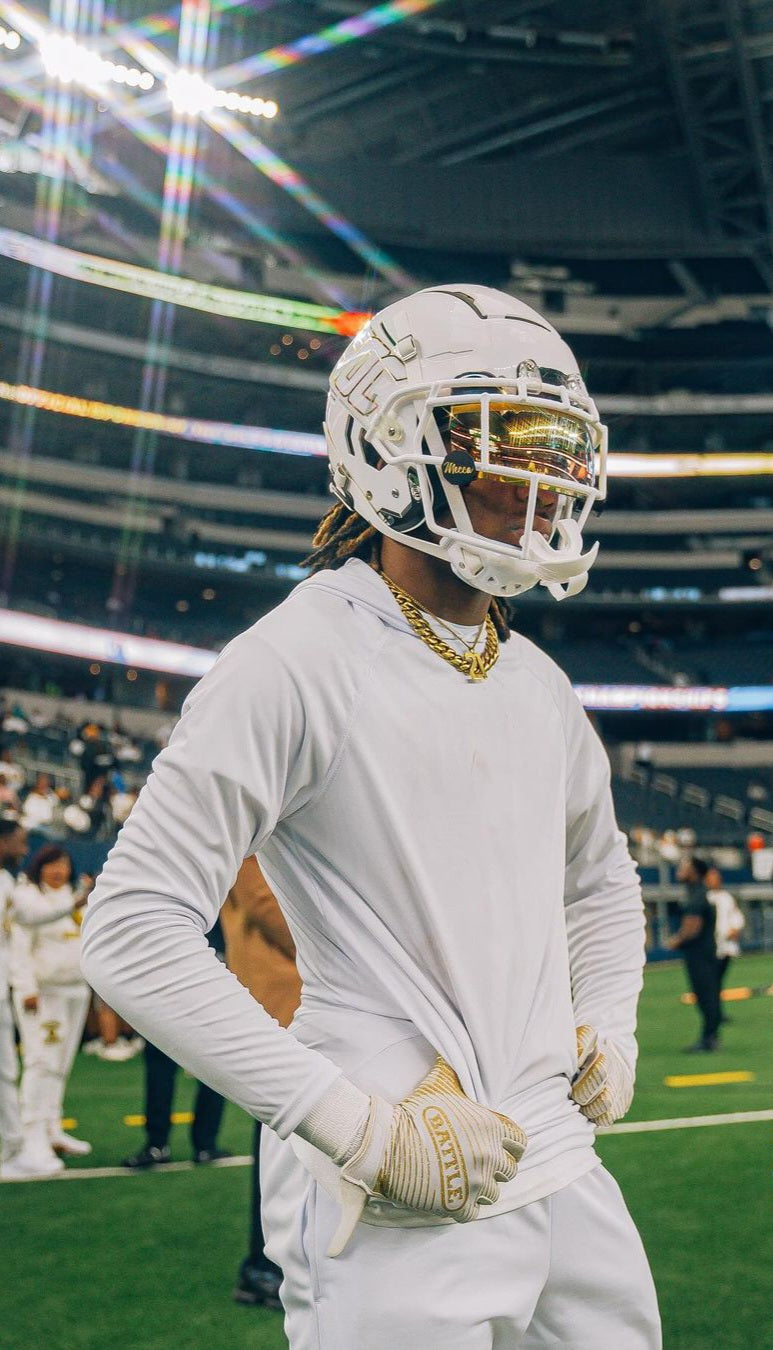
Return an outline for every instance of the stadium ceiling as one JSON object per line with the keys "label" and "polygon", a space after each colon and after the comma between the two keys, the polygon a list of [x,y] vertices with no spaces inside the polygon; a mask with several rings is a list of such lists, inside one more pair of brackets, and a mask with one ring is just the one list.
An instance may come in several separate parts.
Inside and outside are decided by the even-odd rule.
{"label": "stadium ceiling", "polygon": [[[64,245],[98,241],[104,255],[209,279],[359,309],[377,303],[411,285],[460,275],[505,286],[565,315],[567,331],[626,332],[767,316],[773,281],[773,179],[769,116],[773,90],[773,0],[578,0],[570,9],[558,0],[403,0],[375,6],[343,0],[191,0],[160,15],[147,3],[51,0],[49,9],[0,0],[0,22],[22,37],[17,48],[0,47],[0,207],[5,222]],[[151,90],[109,80],[96,90],[54,79],[42,44],[54,35],[155,86]],[[169,78],[182,70],[221,97],[195,117],[172,108]],[[33,203],[30,182],[50,174],[48,201]],[[610,311],[615,297],[625,302],[624,313]],[[258,103],[278,115],[254,116]]]}
{"label": "stadium ceiling", "polygon": [[[286,439],[318,437],[327,372],[363,313],[419,285],[455,280],[499,285],[542,309],[570,339],[611,424],[615,450],[651,455],[773,452],[769,421],[773,380],[773,0],[531,0],[183,0],[168,8],[154,0],[0,0],[0,448],[14,463],[0,487],[0,594],[9,594],[16,564],[66,507],[85,530],[101,519],[117,539],[114,601],[128,612],[147,537],[169,525],[149,486],[173,481],[255,494],[292,494],[316,511],[325,485],[322,459],[288,452]],[[769,476],[745,480],[615,484],[615,510],[773,510]],[[744,520],[742,536],[722,532],[718,561],[735,580],[763,530]],[[307,543],[272,498],[256,525],[280,553]],[[214,509],[201,512],[209,538],[247,543],[241,523]],[[63,487],[49,465],[76,465],[90,484],[82,501]],[[248,440],[259,434],[282,451],[257,458]],[[651,519],[638,551],[644,561],[658,534]],[[102,481],[106,472],[124,475],[125,493]],[[621,529],[618,553],[632,545]]]}

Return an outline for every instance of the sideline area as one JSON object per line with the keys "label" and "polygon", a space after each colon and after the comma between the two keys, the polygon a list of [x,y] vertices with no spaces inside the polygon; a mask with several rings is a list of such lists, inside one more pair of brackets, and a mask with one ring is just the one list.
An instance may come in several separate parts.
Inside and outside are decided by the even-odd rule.
{"label": "sideline area", "polygon": [[[188,1124],[174,1124],[171,1141],[174,1163],[137,1177],[117,1164],[141,1142],[141,1128],[124,1123],[142,1109],[142,1062],[108,1064],[81,1054],[68,1093],[67,1110],[94,1145],[92,1156],[68,1168],[64,1181],[90,1180],[89,1186],[28,1182],[4,1185],[0,1207],[0,1247],[13,1255],[13,1277],[5,1282],[0,1350],[176,1350],[183,1342],[188,1350],[286,1350],[281,1314],[234,1305],[229,1297],[247,1239],[251,1121],[233,1106],[227,1106],[219,1143],[235,1155],[224,1163],[199,1168],[191,1163]],[[640,1020],[641,1055],[633,1119],[600,1133],[598,1153],[619,1184],[643,1237],[658,1285],[665,1326],[665,1350],[763,1350],[761,1335],[769,1305],[769,1244],[773,1223],[770,1164],[773,1135],[773,1007],[770,999],[748,1000],[734,1007],[721,1052],[696,1060],[680,1053],[693,1036],[696,1012],[679,1001],[685,981],[680,967],[672,964],[647,970]],[[718,1077],[743,1071],[752,1079],[671,1089],[665,1078],[700,1066]],[[738,977],[751,984],[773,983],[772,955],[740,959]],[[184,1118],[193,1097],[193,1081],[181,1073],[174,1108]],[[135,1184],[116,1186],[115,1180],[129,1176]]]}

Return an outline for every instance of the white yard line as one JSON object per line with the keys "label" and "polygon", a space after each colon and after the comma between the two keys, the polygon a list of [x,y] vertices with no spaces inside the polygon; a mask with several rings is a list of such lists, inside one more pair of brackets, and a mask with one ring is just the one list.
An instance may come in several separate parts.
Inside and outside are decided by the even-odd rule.
{"label": "white yard line", "polygon": [[[66,1169],[47,1180],[66,1181],[138,1176],[151,1171],[157,1173],[179,1172],[217,1168],[241,1167],[249,1165],[253,1162],[252,1156],[247,1155],[218,1160],[208,1164],[195,1164],[191,1161],[172,1162],[145,1169],[131,1169],[123,1167],[85,1168]],[[17,1180],[12,1178],[4,1179],[0,1178],[0,1182],[5,1181],[8,1185]]]}
{"label": "white yard line", "polygon": [[621,1122],[611,1126],[599,1128],[598,1134],[629,1133],[681,1129],[705,1126],[723,1125],[767,1121],[773,1120],[773,1109],[756,1111],[645,1121]]}
{"label": "white yard line", "polygon": [[[599,1135],[648,1132],[711,1126],[773,1121],[773,1109],[767,1110],[645,1121],[622,1122],[608,1127],[598,1127]],[[150,1169],[131,1169],[120,1167],[88,1168],[72,1168],[56,1175],[51,1180],[68,1181],[98,1179],[119,1177],[124,1178],[143,1174],[149,1171],[160,1173],[192,1171],[202,1166],[189,1161],[167,1163]],[[246,1155],[219,1160],[205,1166],[215,1168],[243,1167],[252,1164],[252,1156]]]}

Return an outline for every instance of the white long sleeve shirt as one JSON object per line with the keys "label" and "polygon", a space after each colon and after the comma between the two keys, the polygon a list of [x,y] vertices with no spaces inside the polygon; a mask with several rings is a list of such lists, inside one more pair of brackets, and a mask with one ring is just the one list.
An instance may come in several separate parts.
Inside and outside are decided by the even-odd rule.
{"label": "white long sleeve shirt", "polygon": [[69,884],[56,888],[21,880],[13,893],[14,916],[11,945],[10,980],[17,995],[22,998],[38,994],[42,988],[83,985],[83,978],[80,968],[80,926],[74,915],[75,893]]}
{"label": "white long sleeve shirt", "polygon": [[[486,680],[474,685],[420,642],[377,573],[357,560],[301,584],[283,604],[230,644],[192,694],[98,880],[84,922],[84,971],[89,982],[136,1027],[191,1071],[287,1137],[343,1073],[360,1088],[396,1101],[414,1086],[438,1050],[453,1065],[469,1095],[515,1118],[530,1138],[518,1177],[504,1189],[508,1206],[549,1193],[595,1165],[592,1127],[568,1097],[576,1065],[575,1024],[586,1021],[616,1043],[633,1071],[635,1018],[643,961],[644,922],[638,879],[613,813],[606,756],[564,674],[530,642],[514,634]],[[255,852],[293,932],[303,984],[303,1002],[289,1032],[276,1025],[216,959],[204,939],[244,857]]]}
{"label": "white long sleeve shirt", "polygon": [[740,953],[740,944],[738,936],[745,926],[745,917],[732,894],[723,888],[707,891],[707,898],[716,910],[716,924],[715,933],[717,958],[737,957]]}

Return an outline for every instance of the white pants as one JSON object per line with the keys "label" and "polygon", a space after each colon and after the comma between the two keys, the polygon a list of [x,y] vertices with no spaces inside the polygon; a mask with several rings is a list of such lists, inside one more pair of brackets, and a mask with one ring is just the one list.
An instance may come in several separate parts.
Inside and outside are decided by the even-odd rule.
{"label": "white pants", "polygon": [[17,1082],[19,1067],[14,1034],[14,1023],[11,1000],[0,992],[0,1161],[9,1159],[20,1149],[22,1140]]}
{"label": "white pants", "polygon": [[661,1350],[661,1333],[656,1297],[647,1259],[616,1182],[601,1166],[551,1196],[504,1214],[462,1225],[402,1229],[360,1224],[343,1255],[332,1260],[324,1254],[337,1224],[337,1207],[321,1188],[299,1169],[281,1165],[280,1156],[288,1146],[268,1139],[264,1148],[263,1215],[267,1254],[284,1269],[281,1294],[286,1313],[285,1326],[291,1350],[609,1350]]}
{"label": "white pants", "polygon": [[48,986],[40,990],[38,1012],[24,1011],[20,998],[15,1000],[18,1027],[22,1045],[23,1069],[20,1090],[21,1117],[24,1128],[43,1121],[48,1127],[59,1128],[66,1083],[79,1046],[92,992],[84,983],[70,986]]}

